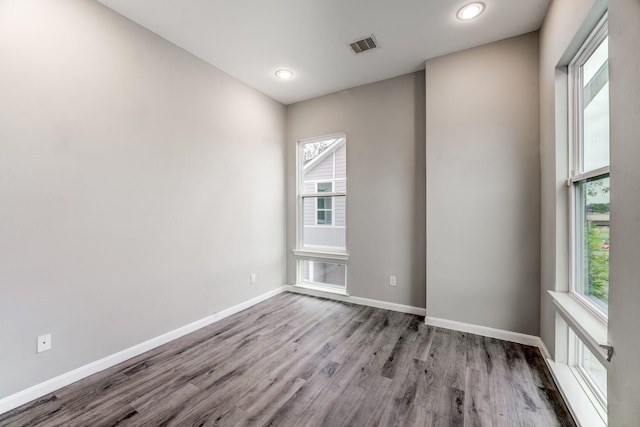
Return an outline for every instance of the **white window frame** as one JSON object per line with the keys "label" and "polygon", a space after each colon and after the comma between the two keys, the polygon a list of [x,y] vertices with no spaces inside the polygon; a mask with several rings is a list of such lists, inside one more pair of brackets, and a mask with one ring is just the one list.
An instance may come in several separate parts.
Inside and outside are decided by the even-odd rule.
{"label": "white window frame", "polygon": [[[296,286],[308,289],[343,295],[347,295],[348,277],[348,267],[344,262],[327,259],[298,258],[296,262],[296,267],[297,271],[296,276]],[[315,282],[310,279],[309,282],[304,282],[303,271],[303,262],[308,261],[322,263],[331,263],[344,266],[345,276],[344,280],[345,284],[343,289],[340,288],[334,285],[326,284]],[[313,275],[313,266],[310,266],[309,274],[311,278]]]}
{"label": "white window frame", "polygon": [[[569,367],[575,377],[577,382],[595,409],[602,420],[606,422],[607,418],[607,399],[599,388],[587,370],[582,366],[583,358],[583,350],[591,351],[588,347],[570,327],[568,337],[568,355]],[[592,352],[593,356],[598,357]],[[607,365],[603,366],[607,369]]]}
{"label": "white window frame", "polygon": [[[588,302],[587,298],[576,292],[576,264],[577,249],[583,250],[575,246],[576,238],[576,221],[577,207],[575,190],[577,183],[609,172],[609,167],[583,172],[577,163],[582,160],[581,132],[575,119],[577,114],[582,114],[582,109],[577,100],[575,63],[581,60],[583,64],[599,44],[595,39],[601,31],[606,31],[606,5],[599,5],[598,9],[604,14],[597,26],[592,27],[587,20],[581,26],[579,33],[590,34],[576,52],[571,45],[564,54],[555,74],[556,136],[560,142],[566,138],[567,157],[566,170],[560,173],[566,174],[567,196],[567,224],[568,249],[566,253],[557,253],[560,264],[567,262],[567,282],[560,280],[556,282],[556,289],[547,291],[551,297],[555,306],[555,349],[552,360],[546,359],[561,392],[578,424],[607,427],[607,407],[593,380],[581,365],[579,349],[581,342],[608,371],[614,351],[608,340],[608,328],[606,316]],[[571,63],[564,62],[568,57]]]}
{"label": "white window frame", "polygon": [[[345,229],[345,248],[341,249],[325,247],[304,246],[304,202],[306,198],[327,197],[332,197],[332,224],[327,226],[335,226],[335,203],[336,197],[344,197],[346,207],[347,201],[347,191],[336,191],[336,181],[346,181],[348,178],[335,178],[335,152],[333,156],[333,173],[331,178],[315,180],[314,187],[314,192],[309,193],[304,191],[303,171],[304,164],[302,147],[304,144],[331,139],[342,138],[347,139],[346,132],[333,134],[312,138],[298,140],[296,146],[296,193],[297,197],[296,220],[296,248],[292,251],[296,257],[296,286],[337,294],[348,295],[347,290],[348,283],[347,279],[348,265],[344,262],[349,260],[349,254],[347,250],[348,239],[346,225],[340,227]],[[339,264],[345,266],[345,284],[344,291],[332,286],[323,286],[319,284],[303,284],[302,264],[304,260]],[[318,183],[332,182],[332,192],[318,192]],[[318,226],[324,226],[317,224],[317,200],[314,204],[314,223]]]}
{"label": "white window frame", "polygon": [[566,183],[569,188],[569,204],[570,262],[569,293],[579,301],[594,314],[606,323],[609,315],[599,306],[578,291],[583,279],[582,270],[584,261],[582,257],[582,244],[583,232],[578,232],[578,215],[582,210],[582,199],[579,193],[580,184],[594,178],[608,177],[610,172],[610,165],[584,172],[582,166],[583,153],[582,81],[581,68],[608,35],[607,13],[603,17],[571,61],[568,68],[569,74],[569,116],[571,125],[569,127],[569,176]]}

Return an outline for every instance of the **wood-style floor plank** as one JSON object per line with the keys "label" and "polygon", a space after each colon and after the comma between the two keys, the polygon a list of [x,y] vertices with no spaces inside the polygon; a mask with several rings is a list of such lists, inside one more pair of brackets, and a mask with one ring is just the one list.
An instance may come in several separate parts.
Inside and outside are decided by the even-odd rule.
{"label": "wood-style floor plank", "polygon": [[285,293],[71,385],[0,416],[0,426],[322,426],[575,426],[574,422],[537,348],[429,326],[417,316],[290,293]]}

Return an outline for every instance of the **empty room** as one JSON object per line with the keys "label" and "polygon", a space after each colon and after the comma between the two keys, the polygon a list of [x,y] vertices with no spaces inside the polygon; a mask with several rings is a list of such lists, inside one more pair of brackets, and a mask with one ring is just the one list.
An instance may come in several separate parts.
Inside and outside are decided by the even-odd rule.
{"label": "empty room", "polygon": [[640,426],[640,261],[640,3],[636,0],[270,0],[48,0],[0,0],[0,426],[331,426]]}

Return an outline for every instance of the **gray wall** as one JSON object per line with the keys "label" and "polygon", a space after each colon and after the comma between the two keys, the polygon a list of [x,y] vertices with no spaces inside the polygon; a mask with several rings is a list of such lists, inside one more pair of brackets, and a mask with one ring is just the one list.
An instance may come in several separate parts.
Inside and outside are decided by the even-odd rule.
{"label": "gray wall", "polygon": [[609,0],[609,19],[611,143],[611,245],[609,320],[609,340],[615,349],[608,373],[609,426],[626,426],[637,425],[640,421],[640,370],[638,366],[640,351],[640,336],[637,329],[640,324],[640,262],[640,179],[640,2],[636,0]]}
{"label": "gray wall", "polygon": [[[285,107],[94,2],[77,0],[0,1],[0,338],[0,398],[47,379],[199,319],[284,284],[284,213]],[[36,335],[52,332],[53,350],[36,355]],[[258,284],[249,285],[249,273],[257,273]]]}
{"label": "gray wall", "polygon": [[[351,295],[424,308],[425,294],[424,250],[425,246],[424,122],[424,73],[418,72],[336,93],[288,106],[287,122],[287,198],[288,202],[287,257],[287,283],[295,284],[295,259],[291,252],[295,245],[295,212],[296,208],[295,179],[295,151],[297,140],[345,131],[347,135],[347,244],[351,257],[348,263],[348,290]],[[397,287],[389,287],[389,275],[397,275]]]}
{"label": "gray wall", "polygon": [[539,335],[539,196],[540,192],[539,179],[538,33],[536,32],[426,61],[427,265],[427,315],[440,318],[528,334]]}

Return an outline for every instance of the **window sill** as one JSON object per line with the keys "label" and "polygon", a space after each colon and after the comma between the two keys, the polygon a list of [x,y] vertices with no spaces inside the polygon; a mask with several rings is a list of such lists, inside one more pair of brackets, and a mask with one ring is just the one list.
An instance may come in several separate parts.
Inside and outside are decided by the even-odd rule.
{"label": "window sill", "polygon": [[599,360],[605,367],[610,360],[613,350],[607,339],[607,324],[582,304],[573,296],[566,292],[558,292],[548,291],[552,298],[558,312],[576,334],[589,349]]}
{"label": "window sill", "polygon": [[340,295],[346,296],[350,295],[344,290],[318,285],[306,284],[295,284],[294,287],[306,289],[323,292]]}
{"label": "window sill", "polygon": [[349,259],[349,253],[345,252],[331,252],[316,250],[301,250],[295,249],[292,251],[294,255],[303,257],[312,258],[330,259],[335,260],[340,260],[345,261]]}

